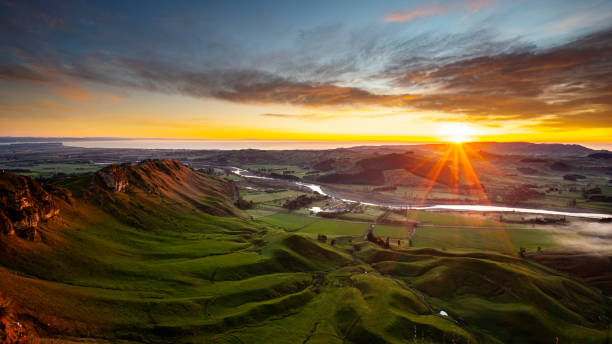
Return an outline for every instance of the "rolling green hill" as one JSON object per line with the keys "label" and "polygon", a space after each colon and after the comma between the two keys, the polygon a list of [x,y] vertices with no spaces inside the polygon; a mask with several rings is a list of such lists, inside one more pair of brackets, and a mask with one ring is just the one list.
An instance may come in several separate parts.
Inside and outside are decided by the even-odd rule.
{"label": "rolling green hill", "polygon": [[[605,343],[612,310],[611,301],[597,290],[533,262],[502,253],[438,251],[430,248],[398,250],[383,249],[369,242],[338,237],[334,245],[311,239],[312,234],[286,231],[271,224],[251,220],[232,204],[232,185],[224,179],[198,173],[172,160],[148,161],[135,165],[112,165],[96,173],[82,175],[59,184],[72,192],[62,201],[47,187],[43,185],[58,213],[36,224],[37,238],[30,238],[8,233],[0,235],[0,319],[14,319],[0,322],[0,335],[22,331],[33,337],[73,340],[86,338],[98,341],[240,343],[553,343],[557,337],[560,342]],[[13,197],[11,189],[0,189],[0,197]]]}

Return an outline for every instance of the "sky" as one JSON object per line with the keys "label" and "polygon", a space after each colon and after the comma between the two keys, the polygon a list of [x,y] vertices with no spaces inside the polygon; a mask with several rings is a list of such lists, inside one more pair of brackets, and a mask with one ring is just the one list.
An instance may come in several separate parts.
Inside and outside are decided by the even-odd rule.
{"label": "sky", "polygon": [[66,1],[0,1],[0,136],[185,138],[190,139],[267,139],[429,142],[455,140],[558,142],[612,142],[612,1],[503,1],[499,0],[429,1]]}

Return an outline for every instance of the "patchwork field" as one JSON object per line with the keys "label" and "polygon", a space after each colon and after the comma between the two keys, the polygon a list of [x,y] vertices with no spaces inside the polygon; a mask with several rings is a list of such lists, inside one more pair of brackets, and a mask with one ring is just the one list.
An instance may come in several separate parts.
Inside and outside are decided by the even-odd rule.
{"label": "patchwork field", "polygon": [[[51,198],[64,197],[59,206],[61,219],[41,223],[32,239],[16,234],[0,234],[0,302],[11,306],[3,309],[34,337],[53,341],[215,343],[602,343],[607,340],[612,303],[600,290],[591,286],[608,286],[598,275],[586,274],[586,281],[518,256],[519,247],[525,248],[530,255],[537,255],[537,248],[563,253],[560,242],[579,241],[579,232],[555,225],[533,228],[529,225],[500,223],[497,215],[410,211],[406,214],[389,213],[379,208],[365,207],[362,213],[347,214],[352,220],[332,219],[310,216],[307,207],[290,212],[280,204],[302,193],[295,191],[269,192],[240,190],[243,197],[255,201],[255,208],[243,211],[234,207],[234,185],[226,177],[201,173],[173,161],[149,161],[136,165],[115,165],[95,173],[89,173],[55,181],[48,189]],[[420,223],[417,227],[375,224],[373,234],[382,239],[378,244],[362,239],[370,224],[384,215],[391,220],[414,219]],[[557,254],[550,266],[562,265],[566,256]],[[60,192],[57,187],[70,189],[72,196]],[[232,176],[234,183],[245,183],[243,178]],[[4,182],[9,193],[16,189]],[[389,249],[382,243],[390,237]],[[115,184],[108,184],[110,174]]]}
{"label": "patchwork field", "polygon": [[[406,239],[411,238],[414,248],[433,248],[447,250],[466,250],[493,251],[511,254],[516,254],[522,246],[529,251],[534,251],[539,247],[543,249],[557,247],[562,240],[569,241],[579,238],[577,234],[566,229],[533,229],[504,227],[466,228],[429,226],[425,227],[418,227],[413,230],[409,227],[376,224],[374,230],[374,234],[379,237],[404,240],[401,247],[409,248]],[[371,224],[364,222],[355,222],[331,219],[324,219],[312,216],[305,216],[293,214],[277,214],[259,218],[261,222],[300,233],[323,234],[330,236],[341,236],[362,237]],[[438,212],[419,212],[424,214],[423,218],[434,220]],[[448,218],[442,217],[442,223],[454,224],[455,217],[447,214]],[[476,225],[472,222],[458,222],[464,225]],[[462,215],[457,218],[463,220],[468,215]],[[497,223],[485,222],[485,225],[493,225]]]}

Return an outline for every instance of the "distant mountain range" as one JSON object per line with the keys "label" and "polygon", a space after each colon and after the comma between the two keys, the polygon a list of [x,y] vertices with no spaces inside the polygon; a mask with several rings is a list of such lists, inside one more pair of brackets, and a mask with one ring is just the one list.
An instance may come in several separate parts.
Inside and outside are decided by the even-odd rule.
{"label": "distant mountain range", "polygon": [[[513,142],[471,142],[463,144],[469,146],[476,151],[483,151],[494,154],[505,155],[558,155],[567,156],[578,155],[580,156],[600,152],[611,152],[607,150],[596,150],[577,144],[545,143]],[[0,143],[38,143],[59,142],[82,141],[100,141],[145,140],[181,140],[179,139],[143,138],[96,137],[0,137]],[[420,144],[400,145],[391,143],[383,147],[394,148],[404,147],[412,149],[430,149],[445,143],[431,144]],[[355,150],[380,149],[381,145],[371,145],[356,146],[348,149]],[[348,148],[337,148],[340,149],[346,149]]]}
{"label": "distant mountain range", "polygon": [[[484,152],[500,155],[543,155],[570,156],[574,155],[581,156],[598,152],[610,152],[607,150],[596,150],[577,144],[543,143],[513,142],[471,142],[462,144],[468,146],[475,151],[486,151]],[[430,150],[447,143],[438,143],[436,144],[408,145],[390,145],[385,147],[396,149],[402,148],[412,150]],[[375,150],[379,150],[381,146],[359,146],[351,149],[367,150],[370,149]]]}
{"label": "distant mountain range", "polygon": [[535,143],[519,142],[510,142],[506,143],[492,142],[474,142],[469,144],[470,147],[475,150],[483,150],[495,154],[509,154],[532,155],[581,155],[590,154],[597,151],[578,144]]}

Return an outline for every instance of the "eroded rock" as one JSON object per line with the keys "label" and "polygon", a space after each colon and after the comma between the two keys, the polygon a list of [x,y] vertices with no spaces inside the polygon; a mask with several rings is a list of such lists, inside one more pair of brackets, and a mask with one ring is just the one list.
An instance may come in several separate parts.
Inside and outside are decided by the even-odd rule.
{"label": "eroded rock", "polygon": [[[39,235],[36,229],[39,227],[40,223],[59,216],[60,210],[54,196],[47,191],[41,184],[31,178],[8,172],[2,172],[0,175],[0,232],[11,235],[16,234],[20,236],[34,241]],[[70,199],[69,191],[65,190],[63,192],[64,197]]]}

